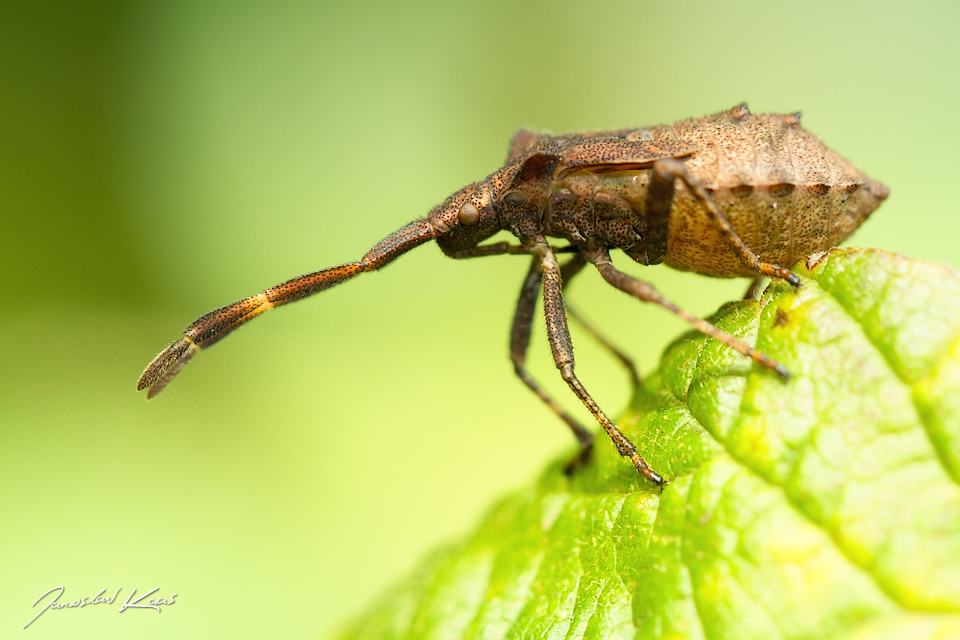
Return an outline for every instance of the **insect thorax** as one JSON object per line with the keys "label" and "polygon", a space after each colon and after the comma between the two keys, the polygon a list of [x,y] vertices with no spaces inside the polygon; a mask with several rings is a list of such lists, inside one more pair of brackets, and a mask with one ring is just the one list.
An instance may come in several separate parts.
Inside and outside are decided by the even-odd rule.
{"label": "insect thorax", "polygon": [[[633,260],[646,265],[665,263],[674,268],[719,277],[753,276],[753,269],[741,260],[711,220],[706,207],[681,184],[677,184],[669,215],[666,219],[652,219],[645,208],[650,169],[604,173],[578,172],[551,183],[543,220],[545,235],[563,238],[574,244],[590,241],[621,249]],[[715,185],[707,190],[744,242],[765,261],[780,264],[792,264],[807,255],[834,247],[847,238],[876,208],[886,194],[882,185],[865,180],[850,180],[840,185],[796,185],[782,183],[753,185]]]}
{"label": "insect thorax", "polygon": [[574,244],[592,242],[621,249],[629,256],[641,264],[649,265],[661,263],[667,255],[667,234],[666,221],[650,220],[646,214],[644,201],[650,177],[650,170],[635,170],[601,173],[582,171],[573,173],[560,180],[553,180],[550,185],[543,224],[546,235],[563,238]]}

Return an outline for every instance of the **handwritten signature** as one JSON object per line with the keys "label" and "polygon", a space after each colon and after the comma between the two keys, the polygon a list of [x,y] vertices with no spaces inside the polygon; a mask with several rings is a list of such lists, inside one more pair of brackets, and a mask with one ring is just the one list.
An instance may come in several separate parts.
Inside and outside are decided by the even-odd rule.
{"label": "handwritten signature", "polygon": [[[107,589],[103,589],[92,598],[84,597],[71,602],[58,602],[64,591],[64,586],[58,586],[50,589],[40,596],[31,607],[35,607],[51,593],[58,592],[23,628],[27,628],[39,617],[48,610],[55,610],[73,608],[81,608],[86,606],[102,604],[113,604],[123,587],[118,588],[112,597],[103,597]],[[161,613],[160,607],[174,604],[177,594],[173,593],[169,598],[150,598],[144,605],[140,602],[160,589],[157,587],[133,600],[137,590],[133,590],[117,611],[121,613],[127,609],[153,609]]]}

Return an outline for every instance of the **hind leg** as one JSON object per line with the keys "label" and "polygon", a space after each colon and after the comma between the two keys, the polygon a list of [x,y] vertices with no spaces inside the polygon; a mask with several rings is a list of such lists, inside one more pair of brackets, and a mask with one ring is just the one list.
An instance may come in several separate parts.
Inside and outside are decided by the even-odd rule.
{"label": "hind leg", "polygon": [[732,227],[726,216],[719,208],[708,191],[692,176],[683,162],[673,159],[660,159],[653,164],[646,197],[646,209],[652,233],[657,233],[657,254],[666,255],[666,228],[675,190],[675,183],[678,179],[683,182],[687,189],[704,205],[714,225],[724,236],[729,244],[745,263],[761,275],[786,281],[796,289],[800,282],[799,277],[788,269],[775,264],[764,262],[743,241]]}

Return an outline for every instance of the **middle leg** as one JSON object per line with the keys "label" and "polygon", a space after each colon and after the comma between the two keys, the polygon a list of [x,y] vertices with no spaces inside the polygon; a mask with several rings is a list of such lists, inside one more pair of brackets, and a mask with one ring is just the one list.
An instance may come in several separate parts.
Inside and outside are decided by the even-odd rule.
{"label": "middle leg", "polygon": [[606,247],[600,247],[587,251],[586,258],[595,265],[601,275],[608,283],[643,302],[651,302],[675,314],[687,322],[700,332],[728,346],[765,367],[774,371],[784,380],[790,376],[785,367],[768,356],[712,324],[686,311],[662,295],[653,285],[625,273],[615,268]]}

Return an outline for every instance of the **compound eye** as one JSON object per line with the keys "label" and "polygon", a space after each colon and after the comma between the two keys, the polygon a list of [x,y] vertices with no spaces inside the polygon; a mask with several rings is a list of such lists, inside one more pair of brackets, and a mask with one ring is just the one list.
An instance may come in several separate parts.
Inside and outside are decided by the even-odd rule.
{"label": "compound eye", "polygon": [[479,219],[480,213],[477,207],[471,203],[468,202],[461,207],[458,212],[458,217],[459,221],[462,225],[469,226],[476,224]]}

